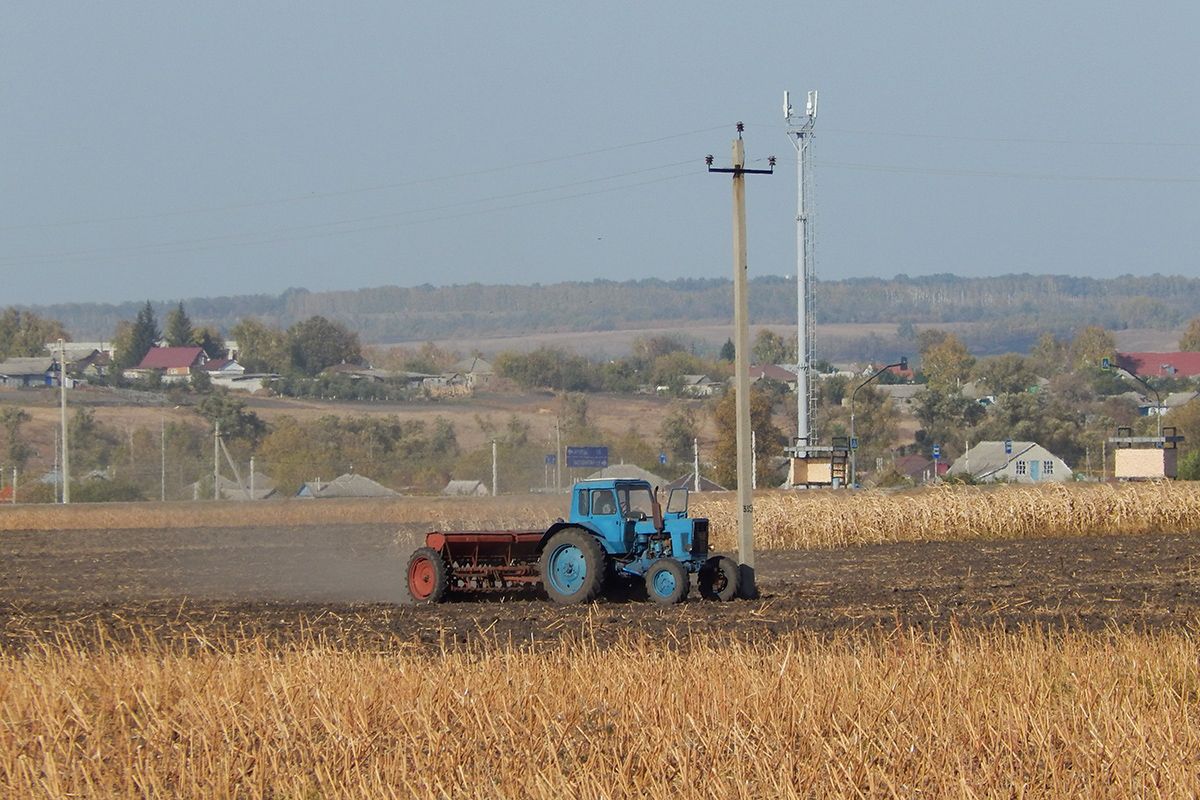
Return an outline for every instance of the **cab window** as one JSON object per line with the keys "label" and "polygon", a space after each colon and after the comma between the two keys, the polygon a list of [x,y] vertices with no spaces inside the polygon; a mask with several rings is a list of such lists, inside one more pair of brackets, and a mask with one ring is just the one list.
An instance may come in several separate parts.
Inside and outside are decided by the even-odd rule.
{"label": "cab window", "polygon": [[626,518],[635,519],[649,518],[653,516],[653,499],[649,490],[644,488],[621,488],[617,491],[622,513]]}
{"label": "cab window", "polygon": [[617,509],[612,490],[608,489],[591,491],[592,513],[596,515],[608,515],[615,514]]}

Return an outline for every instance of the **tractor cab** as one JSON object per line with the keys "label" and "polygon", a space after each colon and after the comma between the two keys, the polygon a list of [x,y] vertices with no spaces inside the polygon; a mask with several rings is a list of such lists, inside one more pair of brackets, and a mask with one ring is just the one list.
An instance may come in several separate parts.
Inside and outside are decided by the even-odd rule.
{"label": "tractor cab", "polygon": [[585,526],[597,534],[610,554],[622,554],[630,551],[639,537],[656,533],[656,502],[649,484],[643,481],[621,481],[605,480],[580,482],[576,485],[570,518],[571,523]]}

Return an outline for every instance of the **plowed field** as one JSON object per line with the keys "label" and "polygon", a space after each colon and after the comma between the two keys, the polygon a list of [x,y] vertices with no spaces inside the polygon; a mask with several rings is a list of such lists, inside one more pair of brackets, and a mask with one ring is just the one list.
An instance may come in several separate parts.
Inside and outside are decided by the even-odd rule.
{"label": "plowed field", "polygon": [[1180,627],[1200,621],[1200,535],[1139,535],[976,542],[907,543],[812,551],[768,551],[758,554],[759,600],[721,604],[692,597],[680,606],[660,607],[646,602],[604,601],[584,607],[560,607],[534,595],[491,595],[426,607],[405,606],[402,575],[412,532],[375,524],[330,526],[0,533],[0,649],[19,650],[68,634],[89,642],[120,641],[150,631],[156,639],[206,646],[258,636],[284,647],[300,633],[343,646],[439,648],[486,639],[536,644],[580,636],[604,642],[629,629],[671,646],[684,643],[689,632],[714,632],[748,640],[799,630],[826,632],[897,626],[939,630],[957,627],[1083,629],[1156,629]]}

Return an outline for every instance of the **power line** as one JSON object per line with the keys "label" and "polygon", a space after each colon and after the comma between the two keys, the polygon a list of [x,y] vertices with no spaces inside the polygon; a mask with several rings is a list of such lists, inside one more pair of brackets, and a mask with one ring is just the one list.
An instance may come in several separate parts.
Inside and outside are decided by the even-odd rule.
{"label": "power line", "polygon": [[241,210],[363,194],[491,174],[581,158],[668,141],[724,129],[729,126],[723,125],[602,148],[527,162],[486,168],[431,177],[350,189],[313,193],[258,201],[127,216],[12,226],[0,226],[0,231],[8,231],[67,227],[170,218],[190,215]]}
{"label": "power line", "polygon": [[818,162],[819,166],[859,171],[940,175],[954,177],[975,177],[1033,180],[1091,182],[1186,184],[1200,183],[1200,178],[1150,178],[1123,176],[1098,176],[1058,174],[1014,173],[896,166],[892,165],[872,165],[837,162]]}
{"label": "power line", "polygon": [[[1200,148],[1200,142],[1161,142],[1082,140],[1039,138],[995,137],[892,131],[879,131],[851,129],[825,128],[826,133],[834,133],[893,138],[928,139],[937,140],[1013,144],[1045,144],[1075,146],[1125,147]],[[780,125],[773,123],[746,123],[750,126],[779,130]]]}
{"label": "power line", "polygon": [[[243,241],[228,241],[253,236],[268,236],[278,233],[292,233],[340,224],[348,224],[375,219],[349,220],[338,223],[322,223],[294,228],[192,240],[185,240],[72,253],[46,254],[0,258],[0,263],[15,267],[52,263],[71,263],[108,260],[136,256],[157,256],[262,245],[397,228],[448,220],[620,191],[698,175],[694,170],[684,173],[618,186],[452,214],[447,214],[418,220],[402,221],[291,236]],[[517,197],[551,189],[536,190],[408,212],[403,214],[427,213],[476,203]],[[607,179],[595,179],[564,185],[558,188],[581,185]],[[694,160],[680,163],[694,164]],[[642,170],[628,175],[652,170]]]}
{"label": "power line", "polygon": [[894,138],[904,138],[984,142],[984,143],[1045,144],[1076,146],[1131,147],[1200,148],[1200,142],[1159,142],[1078,140],[1002,137],[986,137],[940,134],[931,134],[835,129],[826,129],[831,133],[843,133]]}

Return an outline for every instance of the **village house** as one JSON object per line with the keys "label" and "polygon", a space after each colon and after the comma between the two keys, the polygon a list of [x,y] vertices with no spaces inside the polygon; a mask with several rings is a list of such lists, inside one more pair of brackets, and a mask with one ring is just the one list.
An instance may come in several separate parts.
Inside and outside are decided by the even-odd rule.
{"label": "village house", "polygon": [[1073,479],[1073,473],[1063,460],[1035,442],[1010,441],[988,441],[978,443],[957,459],[946,473],[947,476],[969,476],[978,482],[989,482],[1004,481],[1014,483],[1066,482]]}
{"label": "village house", "polygon": [[494,372],[492,365],[484,359],[477,357],[470,357],[451,365],[442,375],[446,385],[462,385],[472,390],[484,386],[492,379]]}
{"label": "village house", "polygon": [[1159,377],[1176,377],[1180,378],[1200,376],[1200,352],[1171,352],[1161,353],[1148,352],[1144,353],[1118,353],[1116,366],[1125,371],[1140,378]]}
{"label": "village house", "polygon": [[943,461],[930,459],[920,455],[913,454],[894,459],[893,466],[897,473],[905,476],[915,484],[919,485],[933,482],[935,478],[943,476],[949,468],[948,464]]}
{"label": "village house", "polygon": [[0,385],[17,387],[50,386],[56,385],[59,372],[58,361],[52,357],[19,357],[5,360],[0,363]]}
{"label": "village house", "polygon": [[329,482],[323,482],[319,479],[305,484],[297,494],[297,497],[310,499],[347,498],[376,498],[401,497],[400,493],[386,487],[362,475],[348,473],[340,476]]}
{"label": "village house", "polygon": [[443,496],[486,496],[490,493],[487,486],[484,482],[477,480],[450,480],[440,493]]}
{"label": "village house", "polygon": [[790,391],[794,391],[797,385],[798,379],[796,373],[781,366],[768,364],[769,365],[750,365],[749,370],[749,376],[751,384],[756,384],[763,380],[772,380],[786,385]]}
{"label": "village house", "polygon": [[202,347],[151,347],[142,360],[136,367],[125,372],[125,377],[135,379],[155,373],[162,375],[164,381],[175,382],[188,380],[192,372],[203,367],[209,359]]}

